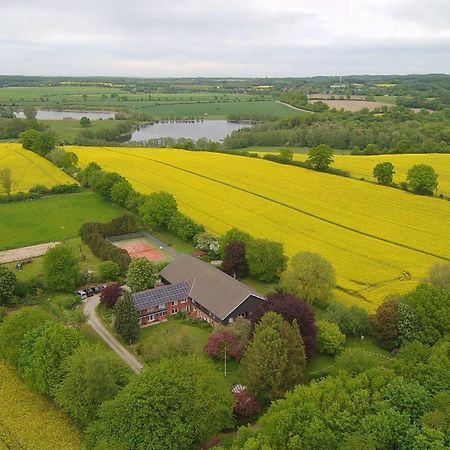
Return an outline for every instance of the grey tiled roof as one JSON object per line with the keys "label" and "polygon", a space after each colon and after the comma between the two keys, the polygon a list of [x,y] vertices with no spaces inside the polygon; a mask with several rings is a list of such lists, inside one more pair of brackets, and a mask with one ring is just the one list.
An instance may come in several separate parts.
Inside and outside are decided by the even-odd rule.
{"label": "grey tiled roof", "polygon": [[191,288],[191,282],[187,281],[183,281],[178,283],[159,287],[153,289],[132,294],[132,297],[137,311],[138,311],[156,306],[160,304],[165,304],[174,301],[179,301],[187,299],[189,296]]}
{"label": "grey tiled roof", "polygon": [[223,321],[229,314],[251,295],[264,299],[259,293],[218,269],[211,264],[194,257],[183,254],[177,257],[167,266],[161,272],[161,277],[170,283],[178,283],[184,280],[192,280],[192,287],[190,297]]}

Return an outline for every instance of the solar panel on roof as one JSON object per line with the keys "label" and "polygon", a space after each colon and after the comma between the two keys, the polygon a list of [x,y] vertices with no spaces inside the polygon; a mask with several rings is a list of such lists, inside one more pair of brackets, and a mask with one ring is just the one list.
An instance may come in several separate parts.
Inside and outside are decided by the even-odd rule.
{"label": "solar panel on roof", "polygon": [[140,310],[173,301],[178,301],[186,299],[189,295],[191,288],[191,282],[184,281],[179,283],[160,287],[145,291],[132,294],[133,301],[137,310]]}

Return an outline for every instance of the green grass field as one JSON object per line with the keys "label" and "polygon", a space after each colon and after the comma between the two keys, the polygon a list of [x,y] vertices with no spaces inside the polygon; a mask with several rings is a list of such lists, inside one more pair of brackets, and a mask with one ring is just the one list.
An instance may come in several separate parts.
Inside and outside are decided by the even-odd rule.
{"label": "green grass field", "polygon": [[[37,108],[52,109],[121,110],[141,111],[151,114],[154,118],[169,117],[184,117],[203,116],[207,114],[210,118],[221,119],[226,118],[228,114],[233,113],[271,114],[278,117],[291,116],[298,114],[295,110],[275,102],[270,94],[261,93],[257,94],[212,92],[163,93],[157,92],[146,93],[125,91],[117,87],[46,86],[44,87],[30,87],[0,88],[0,105],[11,106],[18,108],[30,106]],[[66,125],[60,125],[64,132],[70,133]]]}
{"label": "green grass field", "polygon": [[77,237],[80,226],[84,223],[90,221],[106,222],[122,214],[123,210],[111,203],[103,200],[90,191],[75,194],[60,195],[37,200],[5,204],[0,204],[0,250],[5,250],[30,245],[73,238]]}
{"label": "green grass field", "polygon": [[229,114],[234,113],[263,114],[268,114],[279,117],[288,117],[297,115],[298,112],[284,105],[271,101],[256,101],[252,102],[246,101],[238,101],[240,102],[192,103],[183,103],[168,105],[151,105],[139,109],[150,114],[155,118],[166,117],[200,116],[217,119],[226,119]]}
{"label": "green grass field", "polygon": [[[71,142],[86,128],[82,128],[78,120],[40,120],[44,125],[48,127],[48,130],[54,133],[58,142]],[[91,125],[88,129],[93,131],[97,131],[101,129],[105,129],[110,128],[118,123],[111,120],[92,120]]]}

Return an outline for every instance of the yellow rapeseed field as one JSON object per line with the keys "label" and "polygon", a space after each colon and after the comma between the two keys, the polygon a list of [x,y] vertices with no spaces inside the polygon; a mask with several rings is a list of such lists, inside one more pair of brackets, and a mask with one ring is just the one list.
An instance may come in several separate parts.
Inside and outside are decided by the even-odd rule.
{"label": "yellow rapeseed field", "polygon": [[18,191],[28,192],[30,188],[37,184],[40,184],[49,187],[62,183],[74,183],[73,179],[44,158],[28,150],[23,149],[21,144],[11,144],[0,144],[0,169],[7,168],[11,169],[14,181],[13,192],[20,192]]}
{"label": "yellow rapeseed field", "polygon": [[163,190],[171,192],[177,199],[181,210],[205,226],[213,233],[221,234],[232,227],[239,227],[255,236],[283,242],[288,256],[300,251],[315,251],[330,260],[335,268],[339,287],[336,295],[347,303],[357,303],[372,311],[387,295],[404,292],[426,276],[431,264],[444,259],[450,259],[450,241],[447,236],[450,219],[450,203],[437,199],[413,195],[397,190],[355,180],[277,164],[262,160],[211,153],[166,149],[95,148],[72,147],[83,167],[91,161],[97,161],[106,171],[116,171],[126,176],[138,191],[145,193]]}
{"label": "yellow rapeseed field", "polygon": [[[438,193],[450,195],[450,154],[411,154],[403,155],[398,154],[394,155],[376,155],[370,156],[336,155],[334,157],[335,161],[333,167],[349,171],[354,178],[365,178],[366,180],[375,181],[373,174],[373,169],[375,165],[381,162],[391,162],[395,168],[394,182],[406,181],[407,172],[413,165],[420,164],[426,164],[432,166],[439,175],[438,182]],[[306,161],[307,155],[303,154],[296,154],[294,159],[301,161]]]}
{"label": "yellow rapeseed field", "polygon": [[83,448],[81,432],[72,424],[68,417],[51,402],[42,396],[27,389],[25,385],[9,366],[0,360],[0,448],[11,449],[25,449],[44,450],[48,449],[69,450],[77,450]]}

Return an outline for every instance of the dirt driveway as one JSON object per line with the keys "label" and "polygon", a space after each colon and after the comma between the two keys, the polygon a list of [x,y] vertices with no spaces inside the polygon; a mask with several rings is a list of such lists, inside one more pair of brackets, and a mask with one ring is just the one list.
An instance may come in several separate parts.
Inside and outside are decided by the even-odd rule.
{"label": "dirt driveway", "polygon": [[30,246],[10,250],[2,251],[0,253],[0,264],[22,260],[23,259],[35,257],[44,255],[48,249],[52,248],[59,244],[59,242],[52,242],[48,243]]}

